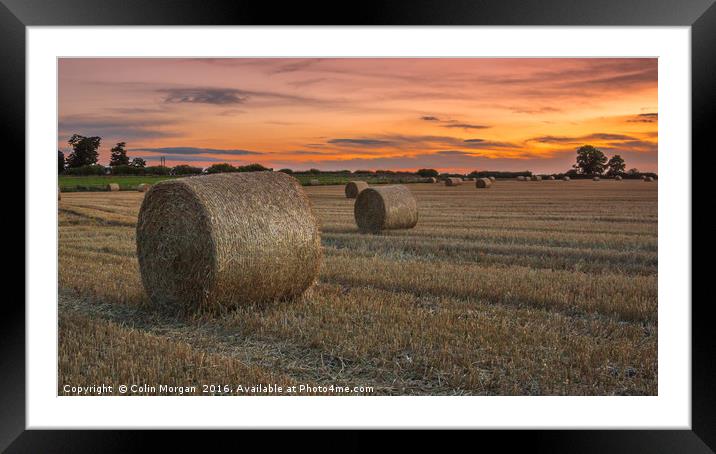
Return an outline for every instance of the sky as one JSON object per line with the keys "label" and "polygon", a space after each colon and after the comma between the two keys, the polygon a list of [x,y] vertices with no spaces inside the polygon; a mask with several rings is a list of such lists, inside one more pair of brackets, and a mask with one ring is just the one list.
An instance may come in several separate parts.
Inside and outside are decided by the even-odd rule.
{"label": "sky", "polygon": [[432,167],[443,172],[467,173],[475,170],[530,171],[543,173],[567,171],[574,165],[577,147],[589,143],[610,156],[618,153],[626,162],[626,168],[657,172],[658,126],[657,59],[541,58],[421,58],[328,58],[198,59],[156,58],[59,58],[59,105],[58,148],[67,154],[70,150],[67,141],[72,134],[102,137],[99,163],[108,165],[111,146],[120,141],[127,143],[128,156],[145,158],[149,165],[157,165],[162,155],[168,165],[187,164],[203,167],[224,161],[238,166],[256,162],[274,168],[337,170],[413,170]]}

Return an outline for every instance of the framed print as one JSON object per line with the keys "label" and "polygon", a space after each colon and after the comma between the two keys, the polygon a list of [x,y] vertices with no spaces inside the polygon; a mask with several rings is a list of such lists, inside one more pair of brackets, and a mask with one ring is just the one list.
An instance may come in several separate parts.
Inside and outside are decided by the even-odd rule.
{"label": "framed print", "polygon": [[349,18],[313,8],[271,10],[253,3],[127,5],[122,3],[2,1],[3,100],[8,150],[25,150],[26,306],[8,308],[3,333],[2,446],[11,452],[71,450],[126,450],[151,432],[103,432],[108,429],[364,429],[351,435],[335,432],[337,449],[360,449],[368,429],[482,429],[479,435],[504,440],[503,429],[518,430],[509,442],[551,451],[711,451],[714,445],[713,345],[704,303],[691,297],[692,149],[705,145],[714,92],[713,38],[716,12],[713,2],[514,2],[394,3],[363,7]]}

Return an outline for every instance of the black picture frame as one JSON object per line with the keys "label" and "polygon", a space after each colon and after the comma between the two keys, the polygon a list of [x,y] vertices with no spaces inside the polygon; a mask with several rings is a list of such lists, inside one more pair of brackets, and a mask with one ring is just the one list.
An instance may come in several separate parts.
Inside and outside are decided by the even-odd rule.
{"label": "black picture frame", "polygon": [[[4,144],[5,149],[25,149],[25,74],[26,26],[141,25],[427,25],[453,26],[474,25],[530,26],[690,26],[692,43],[692,148],[708,152],[713,146],[708,142],[716,107],[716,7],[713,0],[479,0],[439,1],[435,0],[364,2],[357,4],[285,2],[279,6],[269,2],[227,1],[117,0],[113,1],[71,0],[0,0],[0,116],[5,127]],[[483,431],[469,436],[478,437],[481,446],[498,446],[509,449],[518,446],[554,452],[712,452],[716,447],[716,393],[713,386],[715,353],[708,297],[692,303],[692,430],[625,430]],[[161,437],[166,449],[174,445],[186,446],[190,433],[151,433],[147,431],[25,431],[25,310],[16,300],[7,299],[0,321],[0,449],[10,452],[124,452],[147,446],[147,437]],[[365,432],[347,434],[335,431],[316,447],[347,451],[370,447]],[[413,433],[400,439],[404,448],[422,445],[424,434]],[[295,445],[307,439],[303,434],[294,433],[285,438]],[[218,443],[217,437],[225,438],[233,436],[225,432],[212,436],[212,444]],[[271,437],[271,444],[274,448],[282,437]],[[247,444],[244,433],[235,443]]]}

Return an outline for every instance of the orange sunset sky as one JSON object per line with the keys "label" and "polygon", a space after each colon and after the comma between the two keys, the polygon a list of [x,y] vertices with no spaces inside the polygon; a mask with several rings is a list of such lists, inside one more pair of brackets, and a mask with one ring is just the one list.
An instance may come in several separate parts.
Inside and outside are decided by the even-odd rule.
{"label": "orange sunset sky", "polygon": [[542,173],[567,171],[575,161],[575,148],[587,143],[599,147],[607,156],[621,154],[628,168],[657,172],[657,59],[428,59],[151,59],[67,58],[59,60],[59,107],[58,148],[68,154],[67,140],[73,133],[102,137],[99,162],[107,166],[111,147],[118,141],[126,141],[129,158],[142,157],[151,165],[158,165],[160,156],[166,157],[167,165],[186,164],[205,167],[219,161],[239,165],[257,162],[272,168],[339,170],[375,169],[409,170],[428,168],[465,173],[474,170],[529,170]]}

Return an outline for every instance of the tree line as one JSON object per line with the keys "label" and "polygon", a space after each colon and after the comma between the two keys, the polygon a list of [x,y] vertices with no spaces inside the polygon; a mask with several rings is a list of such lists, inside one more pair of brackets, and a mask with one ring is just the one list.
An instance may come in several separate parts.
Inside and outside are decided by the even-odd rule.
{"label": "tree line", "polygon": [[[234,166],[228,163],[220,163],[214,164],[205,169],[184,164],[173,167],[159,166],[148,166],[145,160],[139,157],[130,160],[127,155],[126,142],[118,142],[111,150],[109,166],[113,175],[140,175],[145,174],[170,175],[188,175],[206,173],[241,172],[273,170],[258,164],[251,164],[243,166]],[[66,158],[62,151],[58,149],[58,173],[77,175],[102,175],[108,172],[98,162],[101,138],[96,136],[87,137],[74,133],[68,141],[72,150]],[[590,177],[595,176],[613,177],[618,176],[641,177],[641,172],[635,168],[625,172],[626,166],[625,161],[618,153],[609,158],[599,149],[591,145],[584,145],[577,149],[576,163],[564,175],[573,176],[582,175]],[[289,169],[279,169],[285,173],[301,173],[318,174],[322,173],[385,174],[416,174],[422,177],[435,177],[458,174],[442,174],[435,169],[420,169],[415,172],[403,172],[387,170],[376,170],[336,171],[326,172],[316,169],[300,172]],[[468,175],[477,177],[492,176],[499,178],[506,178],[532,175],[530,171],[515,172],[485,171],[474,171]]]}

